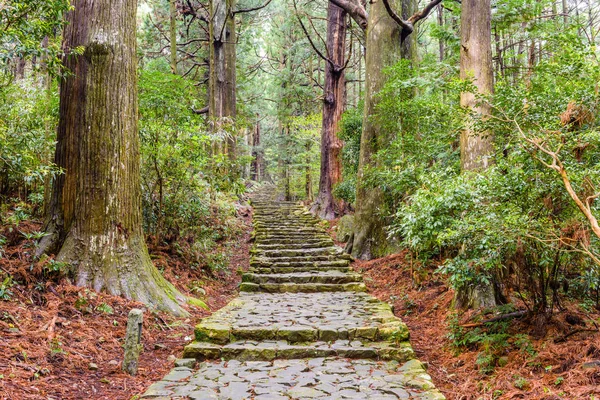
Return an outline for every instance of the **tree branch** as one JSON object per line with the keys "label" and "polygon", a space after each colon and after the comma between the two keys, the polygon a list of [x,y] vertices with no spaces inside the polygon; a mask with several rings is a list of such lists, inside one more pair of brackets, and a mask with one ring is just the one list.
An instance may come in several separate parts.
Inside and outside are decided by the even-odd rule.
{"label": "tree branch", "polygon": [[337,67],[330,58],[323,55],[321,51],[317,48],[313,41],[304,24],[303,23],[298,11],[297,7],[296,0],[294,0],[293,3],[295,11],[295,14],[304,33],[312,47],[317,54],[318,56],[331,65],[331,67],[335,69]]}
{"label": "tree branch", "polygon": [[341,8],[347,12],[363,30],[366,30],[368,25],[368,15],[365,6],[363,2],[358,0],[330,0],[333,4]]}
{"label": "tree branch", "polygon": [[444,0],[432,0],[431,2],[424,7],[421,11],[416,13],[412,16],[409,18],[409,22],[414,25],[417,22],[423,19],[427,18],[431,11],[439,4]]}
{"label": "tree branch", "polygon": [[406,21],[401,18],[393,9],[390,4],[389,0],[382,0],[387,11],[391,18],[394,19],[403,30],[403,35],[410,35],[414,30],[414,24],[419,21],[427,17],[434,8],[444,0],[433,0],[428,3],[421,11],[418,11],[414,14]]}
{"label": "tree branch", "polygon": [[234,15],[238,14],[251,12],[260,10],[268,6],[272,1],[273,0],[267,0],[264,4],[260,6],[243,9],[235,10],[233,12]]}

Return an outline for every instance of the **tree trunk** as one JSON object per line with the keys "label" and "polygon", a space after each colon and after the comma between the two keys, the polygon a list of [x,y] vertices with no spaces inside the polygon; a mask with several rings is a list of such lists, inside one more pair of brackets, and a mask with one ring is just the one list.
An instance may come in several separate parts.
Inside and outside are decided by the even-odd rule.
{"label": "tree trunk", "polygon": [[[461,23],[460,74],[461,79],[472,79],[475,86],[480,94],[489,95],[493,94],[493,71],[491,41],[491,7],[490,0],[462,0]],[[473,121],[467,121],[465,129],[461,133],[460,145],[461,149],[461,165],[463,171],[479,170],[487,168],[492,163],[493,149],[493,138],[491,132],[476,132],[473,126]],[[495,306],[496,304],[493,285],[480,282],[456,287],[455,308],[478,308]],[[462,92],[460,101],[462,106],[483,117],[490,114],[490,107],[486,104],[479,103],[474,93]]]}
{"label": "tree trunk", "polygon": [[261,136],[260,129],[259,114],[257,114],[256,117],[255,127],[254,128],[252,138],[252,151],[251,174],[251,179],[255,181],[261,181],[262,175],[262,153],[260,148],[261,144]]}
{"label": "tree trunk", "polygon": [[[439,46],[439,62],[443,62],[445,58],[445,41],[442,35],[440,35],[438,46]],[[442,29],[444,26],[444,22],[443,7],[441,3],[439,6],[438,4],[438,24]]]}
{"label": "tree trunk", "polygon": [[170,0],[170,61],[171,71],[173,74],[177,74],[177,32],[176,17],[177,13],[176,6],[176,0]]}
{"label": "tree trunk", "polygon": [[[412,42],[415,35],[403,35],[400,27],[387,13],[385,6],[381,0],[375,0],[371,5],[366,37],[365,90],[365,99],[363,123],[363,129],[361,137],[359,164],[357,179],[357,187],[354,240],[352,248],[352,253],[356,258],[367,259],[383,256],[390,250],[385,232],[385,205],[383,193],[380,188],[370,186],[365,181],[365,169],[375,166],[374,157],[378,151],[386,147],[393,138],[393,133],[382,129],[380,125],[374,118],[380,100],[377,95],[387,81],[382,69],[396,64],[401,58],[411,59],[414,51]],[[405,20],[412,14],[415,7],[414,0],[395,0],[390,2],[395,9],[401,9]]]}
{"label": "tree trunk", "polygon": [[310,155],[310,151],[312,144],[310,140],[308,140],[305,146],[306,152],[306,156],[305,163],[306,161],[305,170],[305,196],[307,201],[313,201],[313,190],[312,186],[313,186],[311,170],[310,161],[311,163]]}
{"label": "tree trunk", "polygon": [[141,196],[137,118],[136,0],[125,0],[109,3],[90,0],[77,0],[73,2],[74,9],[68,13],[63,46],[66,50],[82,46],[85,52],[81,55],[64,57],[63,63],[71,73],[62,80],[60,91],[60,112],[55,163],[66,172],[54,180],[50,217],[47,223],[48,236],[42,240],[40,251],[58,249],[57,261],[68,263],[73,269],[76,284],[143,302],[149,306],[181,315],[187,314],[179,305],[187,299],[165,280],[151,262],[142,232]]}
{"label": "tree trunk", "polygon": [[347,13],[339,7],[330,2],[328,8],[327,43],[327,54],[331,61],[326,63],[321,141],[321,159],[319,189],[318,195],[311,209],[313,213],[324,219],[331,220],[340,214],[344,207],[343,202],[335,200],[332,192],[335,185],[340,182],[342,177],[341,154],[343,144],[337,135],[339,122],[343,113],[345,101],[345,75],[344,68],[346,45]]}
{"label": "tree trunk", "polygon": [[211,0],[211,17],[209,27],[210,40],[209,93],[209,116],[214,126],[215,132],[224,130],[228,132],[225,143],[216,150],[227,153],[231,160],[235,159],[236,138],[233,131],[236,114],[236,42],[235,19],[233,12],[235,5],[235,0]]}
{"label": "tree trunk", "polygon": [[[493,93],[493,70],[491,44],[491,11],[490,0],[464,0],[462,4],[461,25],[460,74],[461,79],[472,79],[475,86],[480,94],[489,95]],[[474,170],[486,168],[490,165],[493,152],[493,138],[490,132],[475,132],[471,122],[467,122],[467,125],[461,134],[461,165],[463,170]],[[474,93],[462,92],[461,97],[461,106],[472,110],[476,113],[484,116],[490,114],[490,107],[486,104],[479,103]]]}

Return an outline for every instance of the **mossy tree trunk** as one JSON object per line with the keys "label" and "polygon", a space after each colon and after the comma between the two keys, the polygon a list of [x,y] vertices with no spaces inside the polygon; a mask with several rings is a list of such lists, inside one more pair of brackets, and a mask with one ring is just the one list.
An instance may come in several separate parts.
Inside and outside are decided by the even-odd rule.
{"label": "mossy tree trunk", "polygon": [[68,56],[63,61],[71,73],[62,80],[60,90],[60,112],[55,163],[66,171],[54,180],[47,231],[49,235],[41,242],[40,250],[58,250],[57,261],[67,263],[72,267],[76,284],[143,302],[153,308],[182,315],[186,313],[179,305],[187,300],[158,272],[151,262],[145,242],[142,227],[140,174],[140,151],[137,122],[136,0],[105,2],[90,0],[74,0],[73,10],[68,13],[63,45],[66,50],[82,46],[85,52],[79,56]]}
{"label": "mossy tree trunk", "polygon": [[325,74],[321,144],[321,158],[319,190],[311,211],[323,219],[332,220],[343,211],[344,205],[342,201],[335,201],[333,194],[333,187],[342,180],[341,152],[343,145],[342,141],[337,137],[339,122],[343,113],[346,96],[345,83],[345,55],[346,49],[347,13],[341,8],[330,2],[328,7],[327,24],[327,57]]}
{"label": "mossy tree trunk", "polygon": [[[493,91],[493,72],[491,40],[491,5],[490,0],[462,0],[461,16],[460,79],[472,79],[480,95],[491,95]],[[468,120],[460,138],[461,160],[462,171],[473,171],[485,169],[491,164],[493,153],[493,138],[491,132],[482,132],[475,130],[474,121]],[[481,282],[456,288],[455,307],[460,308],[473,308],[490,307],[496,305],[495,294],[493,283],[486,284]],[[488,105],[479,101],[474,93],[462,92],[460,101],[462,106],[469,109],[476,115],[483,116],[489,115],[491,111]]]}
{"label": "mossy tree trunk", "polygon": [[[375,166],[374,157],[378,151],[385,148],[393,138],[394,133],[384,130],[376,118],[377,109],[379,102],[378,93],[387,81],[383,69],[395,64],[401,59],[411,59],[414,53],[413,35],[403,33],[401,27],[390,16],[381,0],[374,0],[371,5],[366,36],[365,97],[363,128],[361,138],[356,200],[355,229],[352,247],[352,253],[356,258],[367,259],[383,256],[390,250],[386,236],[384,218],[386,214],[383,190],[368,184],[365,175],[367,169]],[[406,20],[416,9],[414,0],[396,0],[390,2],[395,9],[402,10],[402,15]]]}

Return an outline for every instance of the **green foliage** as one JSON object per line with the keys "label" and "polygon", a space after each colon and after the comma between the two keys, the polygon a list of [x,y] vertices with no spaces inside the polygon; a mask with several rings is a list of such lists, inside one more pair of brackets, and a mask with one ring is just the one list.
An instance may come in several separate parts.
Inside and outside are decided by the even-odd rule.
{"label": "green foliage", "polygon": [[362,104],[355,108],[351,108],[344,113],[340,124],[340,129],[338,136],[344,143],[341,156],[342,162],[342,172],[343,180],[334,189],[334,196],[351,204],[355,203],[356,189],[356,176],[358,169],[360,149],[360,141],[362,130]]}
{"label": "green foliage", "polygon": [[95,307],[96,311],[99,311],[105,314],[107,314],[109,315],[114,313],[114,309],[109,305],[104,302]]}
{"label": "green foliage", "polygon": [[11,276],[9,275],[4,278],[4,279],[0,285],[0,300],[2,300],[6,301],[10,300],[14,293],[13,293],[11,289],[14,285],[14,281],[13,281]]}
{"label": "green foliage", "polygon": [[[599,99],[595,88],[600,76],[600,67],[593,60],[589,49],[570,32],[556,36],[556,54],[537,66],[528,84],[499,82],[493,102],[494,118],[477,122],[476,129],[494,132],[496,149],[495,164],[486,170],[475,173],[460,173],[457,137],[462,125],[462,112],[458,106],[458,93],[472,89],[468,82],[457,81],[445,65],[427,65],[418,70],[401,63],[390,71],[390,80],[382,92],[382,105],[377,117],[386,127],[400,132],[392,145],[378,153],[378,166],[367,171],[366,176],[373,186],[384,188],[389,209],[396,210],[388,234],[400,239],[420,261],[427,262],[434,257],[445,258],[441,270],[458,289],[480,283],[500,282],[515,291],[528,308],[542,312],[552,307],[561,283],[569,276],[579,276],[577,282],[584,295],[598,296],[598,268],[579,249],[597,253],[598,239],[590,235],[589,226],[569,196],[558,174],[543,164],[553,161],[525,139],[537,140],[550,150],[562,149],[560,156],[576,192],[588,196],[599,191],[594,182],[600,181],[600,156],[593,149],[600,145],[597,120]],[[591,209],[599,216],[597,202]]]}
{"label": "green foliage", "polygon": [[[60,31],[65,21],[64,14],[70,9],[70,2],[66,0],[47,0],[43,1],[31,0],[6,0],[0,6],[0,50],[0,87],[11,81],[12,77],[10,64],[16,62],[19,58],[24,60],[35,56],[44,60],[50,71],[57,69],[58,59],[60,52],[60,41],[55,39],[56,33]],[[47,37],[51,38],[46,45],[41,44]]]}
{"label": "green foliage", "polygon": [[61,172],[51,161],[54,153],[55,137],[55,129],[58,118],[58,98],[56,88],[51,90],[41,89],[32,80],[22,80],[16,84],[0,89],[0,145],[0,195],[6,196],[20,189],[33,192],[32,200],[41,202],[44,180]]}
{"label": "green foliage", "polygon": [[167,240],[173,240],[181,237],[192,238],[192,242],[206,240],[215,241],[231,234],[234,227],[234,210],[228,193],[237,194],[244,190],[237,176],[230,173],[238,165],[232,165],[227,156],[222,154],[213,155],[211,150],[222,137],[212,137],[204,130],[205,124],[204,118],[191,112],[197,105],[195,99],[199,95],[197,89],[190,82],[179,76],[160,71],[151,64],[148,69],[140,72],[140,129],[142,164],[143,212],[145,229],[149,233]]}

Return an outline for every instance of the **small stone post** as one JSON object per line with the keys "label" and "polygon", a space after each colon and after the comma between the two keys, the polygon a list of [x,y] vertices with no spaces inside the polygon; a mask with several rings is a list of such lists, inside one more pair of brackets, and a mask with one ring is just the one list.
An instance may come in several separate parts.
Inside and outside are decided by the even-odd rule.
{"label": "small stone post", "polygon": [[141,338],[143,319],[143,311],[139,309],[133,309],[129,312],[124,348],[124,359],[122,365],[122,369],[131,375],[136,375],[138,367],[138,363],[139,355],[143,346],[141,344]]}

